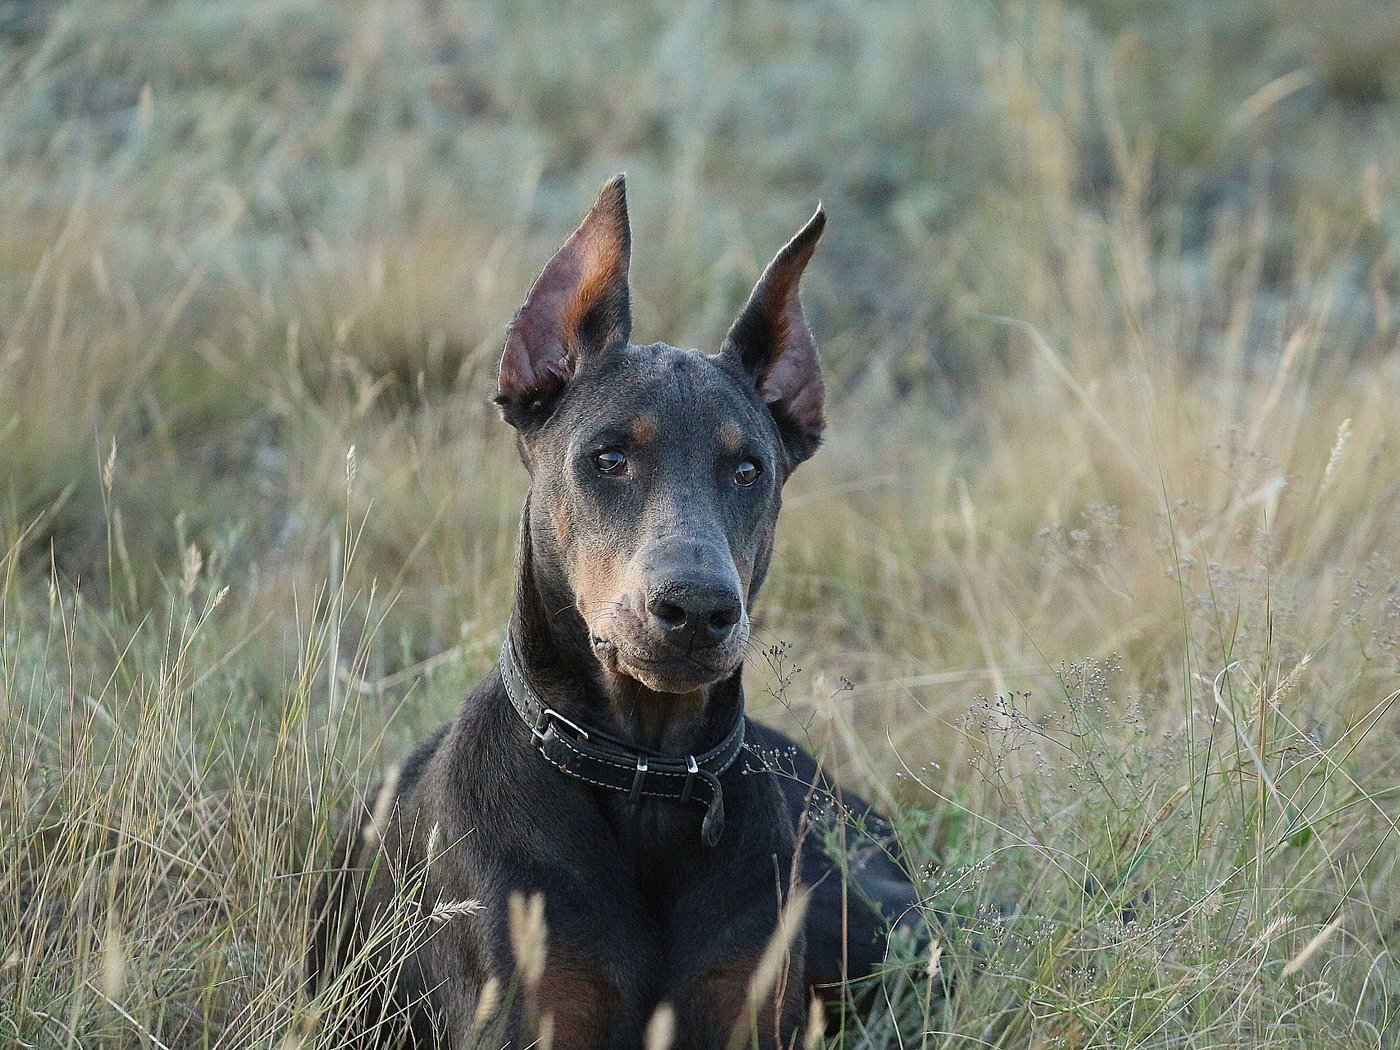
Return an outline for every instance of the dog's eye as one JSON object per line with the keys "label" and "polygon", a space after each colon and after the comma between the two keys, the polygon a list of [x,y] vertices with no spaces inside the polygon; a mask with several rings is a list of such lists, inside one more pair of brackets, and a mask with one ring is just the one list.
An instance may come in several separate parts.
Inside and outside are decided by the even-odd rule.
{"label": "dog's eye", "polygon": [[593,460],[596,467],[601,473],[609,475],[618,475],[625,471],[627,464],[627,458],[624,453],[616,449],[606,449],[594,454]]}
{"label": "dog's eye", "polygon": [[753,484],[758,478],[761,472],[760,466],[752,461],[742,461],[736,468],[734,475],[735,482],[740,486],[747,487]]}

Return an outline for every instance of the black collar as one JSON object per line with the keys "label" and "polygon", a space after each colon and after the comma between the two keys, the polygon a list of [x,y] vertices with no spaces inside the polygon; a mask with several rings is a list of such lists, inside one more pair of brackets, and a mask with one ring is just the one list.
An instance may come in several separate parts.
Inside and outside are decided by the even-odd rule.
{"label": "black collar", "polygon": [[701,830],[702,840],[711,847],[718,843],[724,827],[723,796],[719,776],[733,764],[744,744],[745,722],[742,704],[733,726],[717,746],[702,754],[673,758],[630,743],[592,727],[577,724],[548,706],[533,688],[523,672],[508,630],[501,652],[500,668],[507,695],[517,714],[531,730],[533,742],[541,755],[561,772],[599,787],[627,793],[632,802],[643,796],[674,799],[683,804],[695,804],[706,808]]}

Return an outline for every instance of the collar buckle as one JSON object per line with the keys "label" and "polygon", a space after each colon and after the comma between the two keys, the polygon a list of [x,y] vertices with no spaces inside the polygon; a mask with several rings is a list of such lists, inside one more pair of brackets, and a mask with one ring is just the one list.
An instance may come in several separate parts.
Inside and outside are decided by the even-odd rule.
{"label": "collar buckle", "polygon": [[537,746],[542,747],[551,722],[559,723],[574,731],[580,739],[589,740],[589,734],[586,730],[554,709],[542,708],[532,728],[532,737]]}

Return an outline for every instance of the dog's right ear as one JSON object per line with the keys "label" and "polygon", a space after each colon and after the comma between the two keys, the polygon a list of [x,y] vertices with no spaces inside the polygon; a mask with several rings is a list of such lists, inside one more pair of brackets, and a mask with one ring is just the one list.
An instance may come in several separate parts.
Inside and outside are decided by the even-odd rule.
{"label": "dog's right ear", "polygon": [[719,355],[733,362],[751,376],[777,424],[786,451],[788,473],[813,454],[819,444],[824,426],[824,389],[817,346],[803,314],[798,292],[799,281],[815,250],[827,220],[820,204],[813,216],[768,265],[726,337]]}
{"label": "dog's right ear", "polygon": [[506,421],[524,431],[546,419],[554,402],[567,385],[584,357],[628,340],[631,329],[629,284],[630,234],[623,174],[608,180],[584,220],[543,269],[509,327],[500,366],[496,400]]}

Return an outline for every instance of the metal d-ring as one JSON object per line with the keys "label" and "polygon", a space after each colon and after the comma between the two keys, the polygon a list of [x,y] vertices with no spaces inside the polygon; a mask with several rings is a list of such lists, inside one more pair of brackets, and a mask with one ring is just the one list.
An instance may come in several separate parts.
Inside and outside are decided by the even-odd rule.
{"label": "metal d-ring", "polygon": [[688,803],[691,797],[695,776],[699,771],[697,762],[693,755],[686,755],[687,769],[687,775],[679,801],[682,804]]}
{"label": "metal d-ring", "polygon": [[639,798],[648,769],[646,758],[638,754],[634,779],[629,792],[629,802],[636,802]]}

